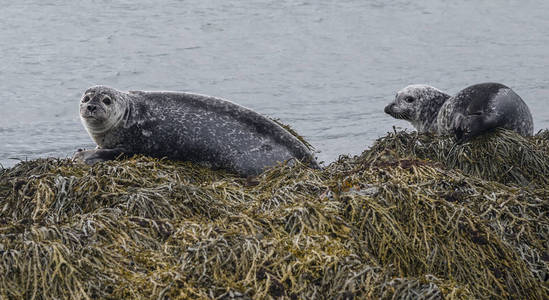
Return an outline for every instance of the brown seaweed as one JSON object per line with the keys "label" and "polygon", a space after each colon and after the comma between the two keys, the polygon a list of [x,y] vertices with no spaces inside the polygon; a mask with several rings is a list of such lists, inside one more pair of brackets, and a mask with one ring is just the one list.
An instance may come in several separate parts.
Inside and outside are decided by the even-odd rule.
{"label": "brown seaweed", "polygon": [[489,298],[543,299],[549,297],[549,191],[547,187],[549,164],[549,134],[544,131],[531,138],[523,138],[511,132],[500,130],[460,146],[449,139],[396,131],[382,138],[360,156],[352,157],[343,156],[323,170],[314,170],[298,163],[291,166],[282,164],[257,177],[253,183],[225,172],[212,170],[188,163],[153,159],[141,156],[88,166],[67,160],[46,159],[24,162],[0,172],[0,299],[55,299],[123,298],[140,299],[232,298],[243,299],[285,298],[450,299]]}

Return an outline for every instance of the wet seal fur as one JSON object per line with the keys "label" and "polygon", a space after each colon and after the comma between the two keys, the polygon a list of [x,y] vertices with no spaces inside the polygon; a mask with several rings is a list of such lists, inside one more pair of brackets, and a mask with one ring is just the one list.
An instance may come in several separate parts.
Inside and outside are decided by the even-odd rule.
{"label": "wet seal fur", "polygon": [[273,121],[253,111],[223,99],[197,94],[178,92],[151,92],[137,91],[123,92],[104,86],[95,86],[86,90],[80,103],[80,114],[82,122],[91,137],[98,146],[95,150],[78,151],[73,158],[89,164],[113,159],[121,155],[145,154],[154,157],[195,162],[217,169],[224,169],[246,177],[260,174],[267,168],[296,158],[318,168],[318,164],[310,150],[294,136]]}
{"label": "wet seal fur", "polygon": [[524,136],[531,136],[533,132],[533,120],[528,107],[522,99],[507,86],[497,83],[482,83],[467,87],[459,92],[453,97],[433,87],[426,85],[411,85],[406,87],[398,92],[394,101],[385,107],[384,111],[395,118],[409,121],[420,133],[433,133],[441,135],[454,135],[459,143],[465,142],[492,129],[500,127],[512,130]]}

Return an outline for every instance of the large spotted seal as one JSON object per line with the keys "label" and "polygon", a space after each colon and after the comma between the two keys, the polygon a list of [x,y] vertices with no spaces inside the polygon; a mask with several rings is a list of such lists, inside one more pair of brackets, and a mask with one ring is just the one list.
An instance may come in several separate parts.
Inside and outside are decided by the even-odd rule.
{"label": "large spotted seal", "polygon": [[427,132],[443,135],[454,134],[458,142],[463,142],[497,127],[501,127],[515,131],[524,136],[529,136],[533,134],[533,122],[531,114],[525,102],[513,91],[505,85],[497,83],[482,83],[467,87],[459,92],[453,97],[433,87],[425,85],[411,85],[406,87],[398,92],[394,101],[385,107],[385,112],[396,118],[409,121],[420,133]]}
{"label": "large spotted seal", "polygon": [[220,169],[225,169],[246,176],[258,175],[266,168],[295,158],[307,162],[314,167],[318,165],[309,149],[293,135],[271,120],[253,111],[226,100],[197,94],[178,92],[150,92],[136,91],[124,92],[104,86],[96,86],[86,90],[80,103],[80,114],[82,122],[91,137],[98,146],[95,150],[80,151],[75,154],[75,159],[81,160],[89,164],[112,159],[122,154],[143,154],[155,157],[166,157],[170,159],[196,162]]}

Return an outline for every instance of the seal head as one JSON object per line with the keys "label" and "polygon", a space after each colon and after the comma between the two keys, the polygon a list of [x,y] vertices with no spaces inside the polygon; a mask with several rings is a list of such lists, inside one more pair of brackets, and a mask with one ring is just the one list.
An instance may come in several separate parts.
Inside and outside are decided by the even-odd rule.
{"label": "seal head", "polygon": [[103,86],[95,86],[86,90],[80,102],[80,117],[84,126],[94,141],[101,147],[104,140],[105,133],[119,126],[123,120],[127,111],[128,105],[126,97],[121,93],[113,89]]}
{"label": "seal head", "polygon": [[449,95],[431,86],[425,85],[410,85],[397,92],[394,101],[385,107],[384,112],[395,118],[409,121],[420,133],[427,132],[437,133],[436,119],[438,112],[446,100],[450,98]]}

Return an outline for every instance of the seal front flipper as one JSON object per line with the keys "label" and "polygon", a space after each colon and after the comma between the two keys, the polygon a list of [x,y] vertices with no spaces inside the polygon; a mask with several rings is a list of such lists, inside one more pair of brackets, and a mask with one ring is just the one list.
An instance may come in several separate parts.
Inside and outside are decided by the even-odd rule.
{"label": "seal front flipper", "polygon": [[467,116],[459,115],[454,120],[453,132],[455,135],[456,140],[458,144],[461,144],[468,141],[474,137],[479,135],[483,131],[482,129],[483,119],[476,115]]}
{"label": "seal front flipper", "polygon": [[83,150],[78,150],[74,155],[72,160],[81,161],[89,165],[92,165],[96,163],[115,159],[121,155],[127,153],[123,150],[125,149],[118,148],[114,149],[105,149]]}
{"label": "seal front flipper", "polygon": [[481,111],[477,113],[471,114],[465,116],[461,114],[457,114],[454,120],[453,128],[453,132],[455,135],[458,144],[466,142],[473,138],[499,126],[500,125],[497,119],[494,115],[483,114]]}

